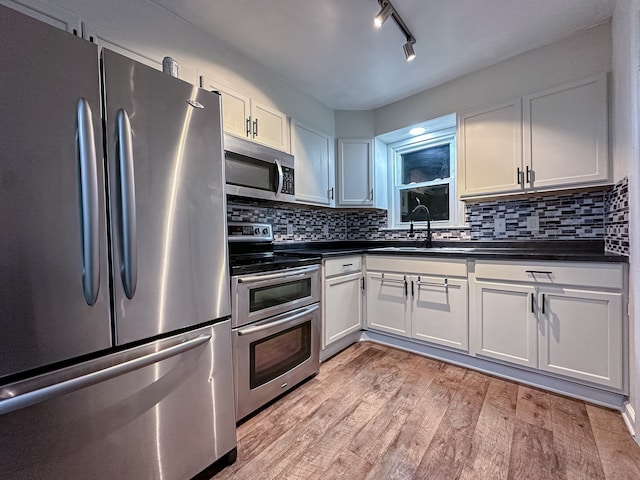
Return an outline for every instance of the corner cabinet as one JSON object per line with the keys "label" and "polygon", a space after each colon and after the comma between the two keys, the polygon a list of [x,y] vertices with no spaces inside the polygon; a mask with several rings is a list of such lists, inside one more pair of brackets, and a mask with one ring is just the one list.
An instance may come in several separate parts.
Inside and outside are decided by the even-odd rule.
{"label": "corner cabinet", "polygon": [[295,158],[295,196],[297,202],[328,206],[335,206],[335,172],[332,147],[334,141],[327,135],[292,119],[291,132],[291,152]]}
{"label": "corner cabinet", "polygon": [[286,114],[275,109],[261,104],[247,95],[214,81],[206,76],[200,76],[201,87],[210,90],[220,91],[222,97],[223,125],[224,131],[285,152],[290,153],[289,136],[289,122]]}
{"label": "corner cabinet", "polygon": [[620,264],[543,262],[520,263],[501,261],[476,261],[471,290],[471,353],[480,357],[487,357],[552,373],[617,390],[625,389],[624,374],[625,369],[624,320],[623,307],[625,303],[624,266]]}
{"label": "corner cabinet", "polygon": [[459,194],[461,199],[520,193],[544,191],[611,183],[611,171],[608,153],[608,121],[607,74],[603,73],[522,97],[506,103],[462,114],[458,118],[459,140],[458,157],[459,171],[458,178]]}
{"label": "corner cabinet", "polygon": [[374,172],[373,139],[338,139],[337,166],[337,207],[374,207]]}
{"label": "corner cabinet", "polygon": [[358,255],[325,260],[323,267],[323,322],[322,349],[351,333],[362,329],[363,309],[363,290],[362,257]]}
{"label": "corner cabinet", "polygon": [[427,342],[437,345],[464,351],[468,351],[468,297],[467,262],[463,259],[418,259],[414,257],[390,257],[369,255],[367,259],[366,292],[367,302],[367,328]]}

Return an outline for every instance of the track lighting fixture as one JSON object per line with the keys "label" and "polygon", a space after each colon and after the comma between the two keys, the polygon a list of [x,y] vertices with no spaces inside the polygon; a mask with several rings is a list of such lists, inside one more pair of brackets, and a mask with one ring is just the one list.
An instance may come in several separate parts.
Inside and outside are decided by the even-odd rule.
{"label": "track lighting fixture", "polygon": [[382,4],[381,2],[381,9],[377,16],[374,19],[374,24],[377,28],[381,27],[391,14],[393,12],[393,8],[390,3],[386,2],[388,3]]}
{"label": "track lighting fixture", "polygon": [[406,42],[403,46],[404,53],[407,61],[413,60],[416,56],[413,47],[416,42],[416,40],[389,0],[378,0],[381,9],[374,19],[374,25],[379,28],[385,23],[389,16],[391,16],[401,31],[405,36]]}

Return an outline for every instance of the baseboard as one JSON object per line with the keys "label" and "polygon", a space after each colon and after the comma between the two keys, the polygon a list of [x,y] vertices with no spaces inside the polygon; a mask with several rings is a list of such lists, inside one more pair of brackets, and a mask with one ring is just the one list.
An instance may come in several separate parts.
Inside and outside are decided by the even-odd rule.
{"label": "baseboard", "polygon": [[635,411],[630,402],[625,402],[624,407],[622,412],[622,416],[625,424],[631,435],[637,440],[635,433]]}

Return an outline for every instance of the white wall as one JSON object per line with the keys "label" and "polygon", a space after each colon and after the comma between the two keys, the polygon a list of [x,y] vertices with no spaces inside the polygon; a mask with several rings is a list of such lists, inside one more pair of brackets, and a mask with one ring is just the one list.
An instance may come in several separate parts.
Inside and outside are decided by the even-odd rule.
{"label": "white wall", "polygon": [[369,110],[358,111],[350,110],[335,110],[335,128],[336,138],[373,138],[375,134],[375,116],[373,111]]}
{"label": "white wall", "polygon": [[198,86],[200,74],[205,74],[219,82],[256,99],[263,104],[271,106],[308,125],[334,136],[334,111],[297,88],[277,73],[260,65],[228,47],[211,35],[187,23],[148,0],[16,0],[27,5],[50,4],[65,9],[85,22],[89,31],[98,31],[110,41],[133,50],[160,63],[164,56],[171,56],[179,62],[179,77]]}
{"label": "white wall", "polygon": [[611,70],[611,25],[607,22],[547,46],[533,50],[439,86],[386,106],[380,108],[375,111],[376,125],[376,135],[388,132],[446,114],[479,108],[508,100],[569,81]]}
{"label": "white wall", "polygon": [[[613,56],[613,87],[611,115],[611,135],[615,177],[619,179],[629,175],[630,241],[630,333],[629,351],[630,363],[630,401],[631,413],[627,419],[633,422],[634,413],[640,414],[640,257],[640,193],[638,189],[640,182],[640,165],[638,161],[639,144],[638,131],[638,74],[640,49],[638,44],[639,38],[640,0],[617,0],[612,21]],[[636,432],[640,432],[640,422],[636,421],[634,427]],[[640,438],[636,434],[636,442]]]}

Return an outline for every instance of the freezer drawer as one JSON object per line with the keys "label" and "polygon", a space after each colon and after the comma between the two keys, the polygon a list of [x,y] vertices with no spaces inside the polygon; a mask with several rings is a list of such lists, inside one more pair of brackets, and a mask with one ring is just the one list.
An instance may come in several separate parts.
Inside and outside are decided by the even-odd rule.
{"label": "freezer drawer", "polygon": [[5,387],[0,390],[0,462],[3,478],[20,479],[50,478],[55,479],[188,479],[236,447],[233,385],[232,381],[230,320],[105,357]]}

